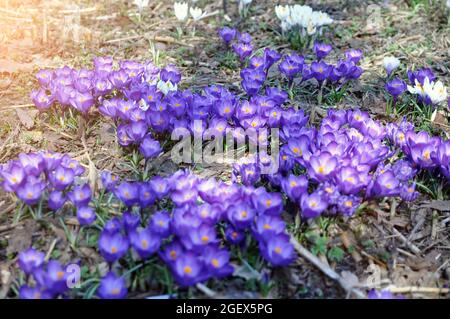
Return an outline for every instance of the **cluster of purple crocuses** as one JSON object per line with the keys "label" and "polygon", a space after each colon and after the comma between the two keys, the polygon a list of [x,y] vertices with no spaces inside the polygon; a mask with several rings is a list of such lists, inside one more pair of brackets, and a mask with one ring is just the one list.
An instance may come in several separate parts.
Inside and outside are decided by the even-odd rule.
{"label": "cluster of purple crocuses", "polygon": [[[246,235],[250,234],[257,240],[262,256],[274,266],[286,266],[294,260],[295,253],[285,229],[285,224],[280,215],[283,210],[283,201],[280,193],[269,193],[263,188],[256,188],[249,186],[240,186],[235,183],[229,184],[212,179],[201,179],[189,171],[179,171],[168,177],[156,176],[146,182],[120,182],[108,172],[102,173],[102,183],[107,190],[112,192],[127,208],[121,219],[117,218],[110,219],[105,225],[99,239],[99,250],[106,261],[112,265],[121,258],[132,248],[140,259],[147,259],[153,255],[158,255],[169,267],[174,277],[181,286],[188,286],[212,278],[221,278],[232,274],[234,269],[230,262],[230,255],[226,243],[246,249]],[[132,212],[136,210],[142,211],[149,206],[168,197],[175,205],[171,212],[163,210],[154,212],[145,223],[139,214]],[[217,231],[222,229],[223,236]]]}
{"label": "cluster of purple crocuses", "polygon": [[[98,242],[99,251],[112,269],[101,281],[97,294],[103,298],[123,298],[127,293],[125,278],[116,274],[118,261],[131,253],[132,258],[146,259],[157,255],[165,262],[180,285],[189,286],[208,279],[228,276],[233,272],[228,244],[239,245],[242,250],[247,248],[247,235],[251,235],[258,243],[262,257],[275,266],[286,266],[294,260],[295,253],[281,215],[284,201],[288,199],[299,207],[303,218],[313,218],[325,214],[353,215],[362,201],[372,198],[395,196],[410,201],[416,198],[414,178],[419,169],[438,170],[450,180],[450,143],[422,132],[416,133],[413,126],[407,122],[384,125],[360,110],[331,110],[318,128],[307,128],[308,116],[285,105],[289,95],[278,87],[264,87],[269,69],[278,62],[278,70],[293,84],[296,77],[301,77],[301,82],[314,78],[321,86],[325,81],[341,85],[361,75],[362,69],[357,65],[363,56],[361,50],[350,50],[333,66],[324,61],[332,49],[331,45],[320,43],[314,45],[315,59],[308,65],[304,57],[294,53],[282,56],[277,51],[266,48],[261,56],[253,55],[252,36],[224,27],[218,33],[247,66],[241,71],[242,87],[249,97],[243,100],[225,87],[212,85],[200,91],[178,90],[181,74],[173,64],[160,70],[150,62],[121,61],[117,67],[110,57],[94,59],[94,70],[65,68],[52,71],[42,70],[37,75],[41,87],[32,93],[33,102],[42,111],[57,103],[63,108],[72,107],[86,115],[95,104],[99,112],[115,120],[119,144],[125,147],[136,145],[145,158],[150,159],[159,155],[162,149],[158,139],[177,128],[186,128],[195,134],[224,134],[231,128],[280,128],[282,146],[280,151],[278,172],[270,175],[261,175],[261,167],[273,163],[270,155],[262,152],[258,157],[241,161],[234,166],[232,183],[228,184],[212,179],[201,179],[188,171],[180,171],[168,177],[156,176],[145,182],[120,181],[118,177],[108,172],[102,174],[102,185],[127,207],[121,217],[113,217],[105,223]],[[74,179],[83,173],[83,167],[66,155],[48,152],[21,155],[0,168],[1,186],[29,205],[36,205],[48,192],[48,208],[58,211],[68,199],[77,207],[77,217],[83,226],[95,221],[95,212],[89,205],[92,194],[88,184],[75,186]],[[147,217],[141,212],[168,198],[175,205],[171,211],[160,210]],[[43,265],[42,255],[30,249],[22,258],[38,261],[36,269]],[[31,296],[51,289],[40,289],[52,284],[43,285],[38,289],[26,287],[20,295]],[[278,192],[269,192],[262,186],[267,180]],[[48,262],[47,271],[58,268]],[[240,138],[239,131],[233,130],[236,140]],[[49,297],[64,293],[55,290]],[[20,266],[27,275],[30,268]]]}
{"label": "cluster of purple crocuses", "polygon": [[21,252],[18,257],[18,262],[20,269],[26,274],[26,282],[30,282],[30,278],[34,278],[35,285],[24,284],[20,289],[19,293],[21,299],[48,299],[55,298],[66,293],[69,289],[68,282],[69,282],[68,273],[65,267],[55,260],[45,261],[45,254],[32,248],[30,248]]}
{"label": "cluster of purple crocuses", "polygon": [[[281,137],[282,143],[279,160],[279,169],[277,173],[263,176],[260,171],[264,165],[272,165],[275,161],[269,155],[267,160],[263,160],[264,155],[247,161],[242,161],[234,165],[234,181],[239,179],[246,185],[254,185],[266,179],[275,187],[280,188],[290,200],[298,205],[304,218],[313,218],[325,214],[332,215],[338,213],[348,216],[352,216],[363,200],[385,197],[400,197],[406,201],[413,201],[419,193],[415,190],[414,177],[420,169],[435,170],[449,178],[450,150],[450,141],[444,141],[438,137],[432,137],[426,132],[416,133],[412,124],[405,121],[384,125],[378,121],[371,119],[368,113],[357,110],[330,110],[318,129],[305,127],[308,120],[301,111],[295,113],[294,121],[287,120],[282,117]],[[304,171],[304,174],[294,173]]]}
{"label": "cluster of purple crocuses", "polygon": [[89,184],[79,184],[75,183],[75,179],[84,173],[84,169],[79,162],[73,159],[66,154],[57,153],[49,151],[42,151],[34,153],[23,153],[19,154],[19,158],[15,160],[11,160],[5,164],[0,166],[0,185],[5,191],[12,192],[26,205],[33,206],[47,199],[47,207],[54,212],[58,211],[68,201],[74,205],[77,211],[77,216],[81,225],[90,224],[97,218],[94,209],[89,206],[91,200],[92,194]]}
{"label": "cluster of purple crocuses", "polygon": [[309,64],[305,61],[305,57],[296,53],[287,54],[282,57],[277,51],[266,48],[263,52],[263,56],[253,55],[253,47],[251,43],[252,37],[246,33],[240,34],[237,30],[227,27],[225,27],[219,30],[219,35],[224,43],[228,45],[235,41],[231,48],[243,63],[248,59],[248,67],[241,71],[242,82],[242,86],[246,93],[251,96],[257,94],[265,79],[269,69],[272,65],[279,61],[278,68],[281,73],[287,78],[290,86],[296,77],[301,77],[300,83],[314,78],[321,85],[326,81],[335,85],[341,86],[350,80],[359,78],[363,72],[362,68],[357,65],[362,57],[362,51],[353,49],[345,52],[345,59],[338,60],[335,65],[326,63],[324,60],[332,50],[332,46],[329,44],[316,42],[313,48],[316,58]]}

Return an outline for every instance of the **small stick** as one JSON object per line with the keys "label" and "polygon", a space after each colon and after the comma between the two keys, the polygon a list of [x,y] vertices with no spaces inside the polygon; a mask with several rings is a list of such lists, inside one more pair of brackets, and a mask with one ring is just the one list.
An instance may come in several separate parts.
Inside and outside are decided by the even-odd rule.
{"label": "small stick", "polygon": [[387,288],[390,292],[395,293],[427,293],[442,294],[446,294],[450,293],[450,289],[448,288],[444,288],[424,287],[417,287],[412,286],[408,287],[395,287]]}
{"label": "small stick", "polygon": [[338,282],[344,290],[346,290],[349,294],[352,293],[357,297],[361,299],[365,299],[366,295],[361,291],[353,287],[349,287],[338,273],[335,272],[332,268],[325,264],[318,258],[301,245],[300,243],[291,236],[291,242],[298,253],[314,265],[326,275],[330,278]]}
{"label": "small stick", "polygon": [[437,229],[438,215],[436,210],[433,210],[432,217],[432,223],[431,236],[432,240],[435,240],[437,236]]}
{"label": "small stick", "polygon": [[215,291],[212,290],[203,284],[201,283],[197,283],[196,285],[197,289],[198,289],[204,293],[204,294],[210,298],[214,298],[217,295]]}
{"label": "small stick", "polygon": [[418,247],[411,242],[398,231],[397,229],[393,228],[393,232],[411,251],[418,255],[420,255],[421,251]]}
{"label": "small stick", "polygon": [[44,260],[47,262],[49,259],[51,254],[55,247],[58,240],[59,239],[54,239],[51,244],[47,253]]}
{"label": "small stick", "polygon": [[11,107],[12,109],[19,108],[25,108],[34,106],[34,104],[22,104],[20,105],[14,105],[8,106],[4,106],[0,108],[1,111],[10,109]]}

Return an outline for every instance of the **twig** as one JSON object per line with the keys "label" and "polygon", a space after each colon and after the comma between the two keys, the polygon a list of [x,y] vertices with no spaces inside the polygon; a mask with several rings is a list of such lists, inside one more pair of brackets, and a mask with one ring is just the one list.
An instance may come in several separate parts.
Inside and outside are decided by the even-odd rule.
{"label": "twig", "polygon": [[194,47],[192,44],[188,44],[177,40],[170,37],[162,36],[148,36],[148,38],[145,34],[143,35],[135,35],[127,37],[109,40],[105,42],[109,44],[124,41],[134,40],[145,37],[151,40],[158,42],[160,42],[172,44],[176,44],[193,48]]}
{"label": "twig", "polygon": [[431,239],[434,240],[436,239],[437,235],[438,214],[436,210],[433,210],[432,217],[432,224],[431,235]]}
{"label": "twig", "polygon": [[8,231],[14,229],[14,228],[23,224],[23,222],[21,222],[14,224],[15,223],[8,225],[0,225],[0,233]]}
{"label": "twig", "polygon": [[23,105],[18,105],[4,106],[0,108],[0,111],[8,110],[12,108],[12,109],[19,108],[25,108],[34,106],[34,104],[21,104]]}
{"label": "twig", "polygon": [[327,265],[323,263],[315,256],[305,248],[296,240],[291,235],[291,242],[298,253],[314,265],[326,275],[330,278],[336,281],[340,284],[343,289],[349,293],[353,293],[357,297],[361,299],[365,299],[366,295],[361,291],[353,287],[349,287],[347,283],[343,279],[340,275]]}
{"label": "twig", "polygon": [[59,239],[54,239],[51,244],[48,251],[47,252],[46,256],[45,257],[45,261],[48,261],[50,257],[50,256],[54,249],[58,240]]}
{"label": "twig", "polygon": [[209,288],[203,284],[201,283],[197,283],[196,285],[197,289],[198,289],[204,293],[204,294],[210,298],[214,298],[217,294],[217,293]]}
{"label": "twig", "polygon": [[450,289],[448,288],[444,288],[424,287],[417,287],[412,286],[408,287],[389,287],[386,289],[393,293],[427,293],[442,294],[446,294],[450,293]]}
{"label": "twig", "polygon": [[405,237],[396,229],[393,227],[392,229],[394,234],[399,238],[402,243],[406,245],[411,251],[418,255],[420,255],[421,251],[418,247],[411,242]]}
{"label": "twig", "polygon": [[73,140],[77,139],[71,135],[68,134],[64,132],[60,131],[55,128],[51,126],[46,123],[44,123],[45,126],[51,130],[58,133],[63,136],[72,140]]}
{"label": "twig", "polygon": [[89,8],[77,9],[67,10],[63,10],[59,11],[60,13],[64,14],[68,14],[77,13],[75,14],[88,13],[94,12],[98,9],[95,7],[91,7]]}

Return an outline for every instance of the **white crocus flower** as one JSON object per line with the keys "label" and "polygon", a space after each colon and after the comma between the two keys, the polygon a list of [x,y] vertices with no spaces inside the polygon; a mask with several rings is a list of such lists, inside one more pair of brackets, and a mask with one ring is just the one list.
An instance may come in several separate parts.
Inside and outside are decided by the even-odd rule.
{"label": "white crocus flower", "polygon": [[388,75],[389,75],[396,69],[397,69],[400,64],[400,60],[397,58],[392,56],[388,56],[383,59],[383,65]]}
{"label": "white crocus flower", "polygon": [[176,18],[180,21],[185,21],[188,16],[188,3],[186,2],[175,2],[174,5],[174,11]]}
{"label": "white crocus flower", "polygon": [[138,7],[139,11],[141,11],[146,7],[149,5],[149,0],[134,0],[134,4]]}
{"label": "white crocus flower", "polygon": [[195,8],[191,7],[190,10],[189,10],[192,17],[195,21],[200,20],[206,13],[207,12],[203,13],[202,9],[197,7]]}
{"label": "white crocus flower", "polygon": [[447,8],[449,8],[450,10],[450,0],[447,0],[446,4]]}
{"label": "white crocus flower", "polygon": [[285,32],[291,29],[291,25],[286,21],[282,21],[280,25],[283,32]]}
{"label": "white crocus flower", "polygon": [[416,79],[415,80],[415,85],[413,86],[408,85],[407,87],[408,91],[412,94],[416,94],[422,96],[420,97],[425,97],[426,93],[425,92],[424,87],[428,82],[429,85],[429,80],[427,76],[425,79],[424,86],[420,85],[422,84]]}
{"label": "white crocus flower", "polygon": [[284,21],[289,17],[290,13],[290,9],[289,5],[284,6],[280,5],[276,5],[278,6],[275,6],[275,12],[279,20]]}
{"label": "white crocus flower", "polygon": [[312,21],[310,21],[307,27],[307,34],[311,36],[312,35],[316,33],[316,27]]}
{"label": "white crocus flower", "polygon": [[[448,95],[447,93],[447,89],[441,81],[433,82],[425,81],[424,86],[424,90],[426,95],[430,98],[431,102],[431,103],[436,105],[442,103],[442,102],[447,100]],[[427,77],[426,80],[428,79]]]}
{"label": "white crocus flower", "polygon": [[176,84],[174,85],[169,81],[165,82],[161,80],[160,80],[157,85],[157,88],[165,95],[166,95],[171,91],[175,91],[177,90],[177,86]]}

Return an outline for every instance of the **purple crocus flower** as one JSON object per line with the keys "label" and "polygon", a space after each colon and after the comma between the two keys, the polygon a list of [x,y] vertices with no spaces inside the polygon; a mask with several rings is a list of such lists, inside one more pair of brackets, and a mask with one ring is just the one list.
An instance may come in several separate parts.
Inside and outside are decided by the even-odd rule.
{"label": "purple crocus flower", "polygon": [[180,82],[181,78],[181,74],[178,69],[174,64],[168,64],[162,69],[161,70],[160,75],[160,79],[164,82],[168,82],[169,80],[172,84],[176,84]]}
{"label": "purple crocus flower", "polygon": [[123,202],[126,206],[130,207],[137,203],[139,199],[139,188],[137,184],[135,183],[123,182],[117,186],[114,193],[117,198]]}
{"label": "purple crocus flower", "polygon": [[113,71],[109,74],[108,78],[109,80],[116,89],[121,89],[125,87],[130,83],[130,79],[127,73],[123,70],[116,70],[118,71]]}
{"label": "purple crocus flower", "polygon": [[53,187],[57,190],[63,190],[65,189],[73,183],[75,175],[73,170],[69,168],[66,168],[62,166],[58,166],[49,176],[49,180],[51,181]]}
{"label": "purple crocus flower", "polygon": [[235,245],[236,245],[242,242],[245,238],[245,236],[243,232],[237,230],[231,226],[227,226],[225,233],[226,240]]}
{"label": "purple crocus flower", "polygon": [[322,182],[328,179],[334,175],[338,162],[336,158],[328,152],[324,151],[317,155],[311,155],[308,169],[308,173],[311,178],[319,182]]}
{"label": "purple crocus flower", "polygon": [[151,135],[147,135],[142,141],[139,147],[139,150],[142,155],[147,159],[153,158],[157,156],[161,153],[162,150],[159,141],[153,139]]}
{"label": "purple crocus flower", "polygon": [[264,188],[258,188],[252,195],[252,201],[256,209],[260,213],[265,213],[271,215],[277,215],[281,214],[283,207],[282,197],[280,193],[271,193],[267,192]]}
{"label": "purple crocus flower", "polygon": [[97,292],[99,297],[103,299],[121,299],[126,297],[127,293],[126,283],[124,278],[116,275],[112,272],[109,272],[106,276],[101,279],[99,288]]}
{"label": "purple crocus flower", "polygon": [[56,211],[60,209],[64,205],[67,200],[67,199],[63,192],[61,191],[53,190],[55,191],[50,192],[48,198],[48,206],[51,210]]}
{"label": "purple crocus flower", "polygon": [[51,299],[52,297],[51,293],[47,291],[43,291],[40,287],[32,287],[25,285],[24,285],[20,287],[19,294],[20,299]]}
{"label": "purple crocus flower", "polygon": [[36,250],[32,248],[28,248],[30,249],[23,251],[19,253],[18,261],[20,269],[28,275],[32,274],[32,272],[41,266],[44,262],[44,260],[45,254]]}
{"label": "purple crocus flower", "polygon": [[219,35],[226,45],[229,45],[232,40],[236,37],[236,33],[237,33],[236,29],[227,27],[222,27],[224,28],[219,29],[218,33]]}
{"label": "purple crocus flower", "polygon": [[274,266],[286,266],[292,263],[295,257],[294,249],[292,245],[289,240],[289,236],[282,234],[270,238],[266,241],[260,241],[259,245],[262,256]]}
{"label": "purple crocus flower", "polygon": [[267,70],[274,64],[280,60],[281,58],[281,54],[276,51],[269,48],[265,48],[264,51],[263,55],[264,63],[264,68]]}
{"label": "purple crocus flower", "polygon": [[129,236],[132,248],[137,252],[141,259],[147,259],[156,252],[159,248],[161,244],[161,238],[152,232],[148,228],[141,230],[135,230],[131,232]]}
{"label": "purple crocus flower", "polygon": [[144,182],[139,184],[139,206],[142,208],[148,207],[154,204],[155,200],[155,195],[149,183]]}
{"label": "purple crocus flower", "polygon": [[337,173],[335,179],[337,183],[340,192],[344,194],[357,194],[365,186],[360,178],[360,174],[354,167],[350,166],[346,166],[340,168]]}
{"label": "purple crocus flower", "polygon": [[191,248],[197,250],[195,251],[200,251],[210,244],[214,244],[218,241],[216,232],[214,227],[204,224],[199,227],[190,229],[186,237],[181,238],[182,243],[184,244],[186,248]]}
{"label": "purple crocus flower", "polygon": [[293,60],[288,57],[290,56],[286,56],[283,60],[278,66],[280,72],[286,76],[289,80],[292,80],[298,73],[302,71],[302,65],[297,63]]}
{"label": "purple crocus flower", "polygon": [[308,185],[308,179],[304,176],[296,176],[292,174],[289,174],[289,176],[285,178],[283,178],[281,182],[281,186],[283,190],[289,198],[290,199],[295,202],[299,200],[300,200],[301,196],[307,191]]}
{"label": "purple crocus flower", "polygon": [[101,178],[102,186],[108,191],[112,193],[118,182],[119,181],[117,176],[108,171],[103,171],[101,174]]}
{"label": "purple crocus flower", "polygon": [[267,87],[266,90],[266,96],[270,99],[274,101],[277,105],[281,105],[286,102],[287,98],[288,99],[288,93],[278,88],[272,87]]}
{"label": "purple crocus flower", "polygon": [[153,191],[155,195],[158,199],[162,199],[163,197],[167,195],[170,190],[170,186],[168,182],[165,178],[158,176],[154,176],[149,182],[149,184]]}
{"label": "purple crocus flower", "polygon": [[228,219],[231,223],[236,229],[245,229],[249,227],[253,221],[255,215],[255,211],[250,207],[246,204],[242,203],[237,204],[230,207],[232,208],[228,208],[227,213]]}
{"label": "purple crocus flower", "polygon": [[173,266],[175,262],[178,258],[184,254],[184,249],[182,245],[177,241],[173,241],[167,245],[159,254],[162,260],[163,259],[165,263],[170,264],[168,265]]}
{"label": "purple crocus flower", "polygon": [[402,80],[398,78],[394,78],[393,80],[387,83],[386,82],[385,89],[389,92],[387,93],[391,94],[394,98],[395,101],[405,90],[406,92],[407,87],[406,83]]}
{"label": "purple crocus flower", "polygon": [[419,195],[419,194],[416,190],[416,184],[414,183],[410,185],[402,185],[400,191],[400,197],[405,201],[414,201]]}
{"label": "purple crocus flower", "polygon": [[44,166],[44,161],[42,155],[38,153],[22,153],[20,154],[19,155],[19,161],[23,168],[25,173],[30,175],[39,176],[42,172],[45,165]]}
{"label": "purple crocus flower", "polygon": [[404,299],[404,296],[402,295],[398,295],[396,296],[393,294],[388,290],[384,290],[378,291],[374,289],[371,289],[368,294],[368,299]]}
{"label": "purple crocus flower", "polygon": [[43,286],[54,295],[58,295],[63,293],[69,289],[67,284],[68,278],[67,274],[63,266],[59,262],[54,260],[50,260],[46,267],[46,271],[42,275],[43,282]]}
{"label": "purple crocus flower", "polygon": [[83,207],[78,207],[77,212],[77,218],[81,226],[82,225],[91,225],[96,219],[96,214],[93,208],[92,208],[88,206],[81,206]]}
{"label": "purple crocus flower", "polygon": [[330,73],[331,69],[330,65],[322,61],[318,62],[315,61],[311,63],[311,75],[320,83],[321,83],[327,79]]}
{"label": "purple crocus flower", "polygon": [[89,185],[90,184],[84,183],[86,184],[75,186],[73,189],[68,195],[69,198],[74,205],[78,207],[87,206],[91,199],[92,193],[91,189]]}
{"label": "purple crocus flower", "polygon": [[238,55],[241,61],[244,61],[247,57],[251,55],[253,50],[253,46],[251,44],[243,43],[236,43],[238,44],[233,44],[232,47],[236,55]]}
{"label": "purple crocus flower", "polygon": [[143,139],[147,132],[148,128],[147,124],[145,121],[141,120],[139,121],[133,122],[131,123],[127,126],[128,130],[127,134],[133,141],[134,142],[139,142]]}
{"label": "purple crocus flower", "polygon": [[230,254],[227,250],[223,249],[214,246],[212,247],[208,247],[203,254],[204,262],[205,267],[209,273],[211,275],[217,278],[222,278],[230,275],[233,273],[234,269],[229,263],[230,258]]}
{"label": "purple crocus flower", "polygon": [[39,90],[33,90],[30,95],[31,99],[37,108],[41,111],[46,110],[51,107],[53,103],[53,99],[52,97],[47,95],[46,91],[42,89],[37,89]]}
{"label": "purple crocus flower", "polygon": [[0,175],[3,179],[3,188],[7,191],[16,191],[19,186],[25,181],[25,172],[23,168],[19,163],[15,162],[9,162],[9,165],[5,165],[5,166],[4,170],[0,169]]}
{"label": "purple crocus flower", "polygon": [[257,217],[253,229],[253,233],[256,239],[266,241],[275,236],[284,233],[286,226],[285,222],[283,221],[281,217],[262,214]]}
{"label": "purple crocus flower", "polygon": [[79,111],[84,114],[87,114],[91,107],[94,105],[95,101],[92,95],[88,92],[82,93],[78,91],[75,91],[75,93],[70,99],[70,103],[73,107]]}
{"label": "purple crocus flower", "polygon": [[108,233],[113,234],[122,230],[122,226],[123,226],[120,219],[118,217],[114,217],[107,221],[104,226],[103,231]]}
{"label": "purple crocus flower", "polygon": [[151,218],[149,225],[149,230],[154,233],[158,235],[162,238],[167,238],[170,234],[170,223],[171,219],[169,213],[166,211],[161,211],[154,213]]}
{"label": "purple crocus flower", "polygon": [[340,196],[337,201],[337,207],[339,212],[346,216],[352,216],[357,209],[361,203],[361,198],[351,195],[347,196],[343,195],[345,196]]}
{"label": "purple crocus flower", "polygon": [[41,70],[36,73],[36,77],[38,80],[40,85],[46,88],[49,87],[54,77],[54,72],[50,70],[44,69],[42,70]]}
{"label": "purple crocus flower", "polygon": [[127,251],[129,247],[129,242],[127,238],[119,232],[114,232],[112,233],[103,231],[100,235],[98,243],[99,250],[101,254],[106,261],[111,264],[123,257]]}
{"label": "purple crocus flower", "polygon": [[414,85],[416,80],[422,85],[424,85],[425,81],[425,77],[429,79],[430,83],[434,81],[435,81],[436,77],[432,69],[428,68],[423,68],[413,72],[415,71],[409,71],[407,72],[408,78],[411,84]]}
{"label": "purple crocus flower", "polygon": [[362,50],[358,49],[351,49],[345,52],[345,54],[346,58],[356,64],[357,63],[360,61],[363,55],[363,54]]}
{"label": "purple crocus flower", "polygon": [[333,47],[329,44],[316,42],[315,41],[313,49],[318,59],[320,60],[324,58],[331,52],[332,48]]}
{"label": "purple crocus flower", "polygon": [[242,43],[249,44],[252,42],[252,38],[250,34],[248,33],[241,33],[239,34],[238,35],[238,41]]}
{"label": "purple crocus flower", "polygon": [[258,56],[254,56],[250,59],[249,63],[249,67],[253,69],[265,69],[265,62],[263,57]]}
{"label": "purple crocus flower", "polygon": [[29,177],[24,184],[19,187],[16,192],[18,198],[28,205],[33,205],[37,203],[38,203],[45,188],[45,184],[39,180],[35,178]]}
{"label": "purple crocus flower", "polygon": [[123,226],[127,233],[130,233],[135,230],[140,225],[141,221],[140,216],[137,214],[135,214],[130,211],[125,211],[122,216],[122,220]]}
{"label": "purple crocus flower", "polygon": [[398,160],[393,164],[392,169],[393,172],[397,179],[403,182],[406,182],[412,179],[415,175],[417,171],[413,166],[412,168],[411,162],[407,160]]}
{"label": "purple crocus flower", "polygon": [[202,273],[203,269],[203,265],[199,258],[195,255],[191,253],[184,253],[175,260],[173,267],[174,276],[178,283],[182,286],[190,286],[200,281],[205,277],[205,272]]}
{"label": "purple crocus flower", "polygon": [[309,195],[305,193],[302,196],[300,201],[301,211],[302,216],[306,218],[314,218],[320,216],[321,213],[325,211],[328,206],[327,202],[322,194],[318,192],[315,192]]}
{"label": "purple crocus flower", "polygon": [[375,178],[371,185],[368,186],[367,192],[370,197],[380,197],[395,196],[399,194],[399,187],[400,183],[391,170],[388,170],[375,177]]}

